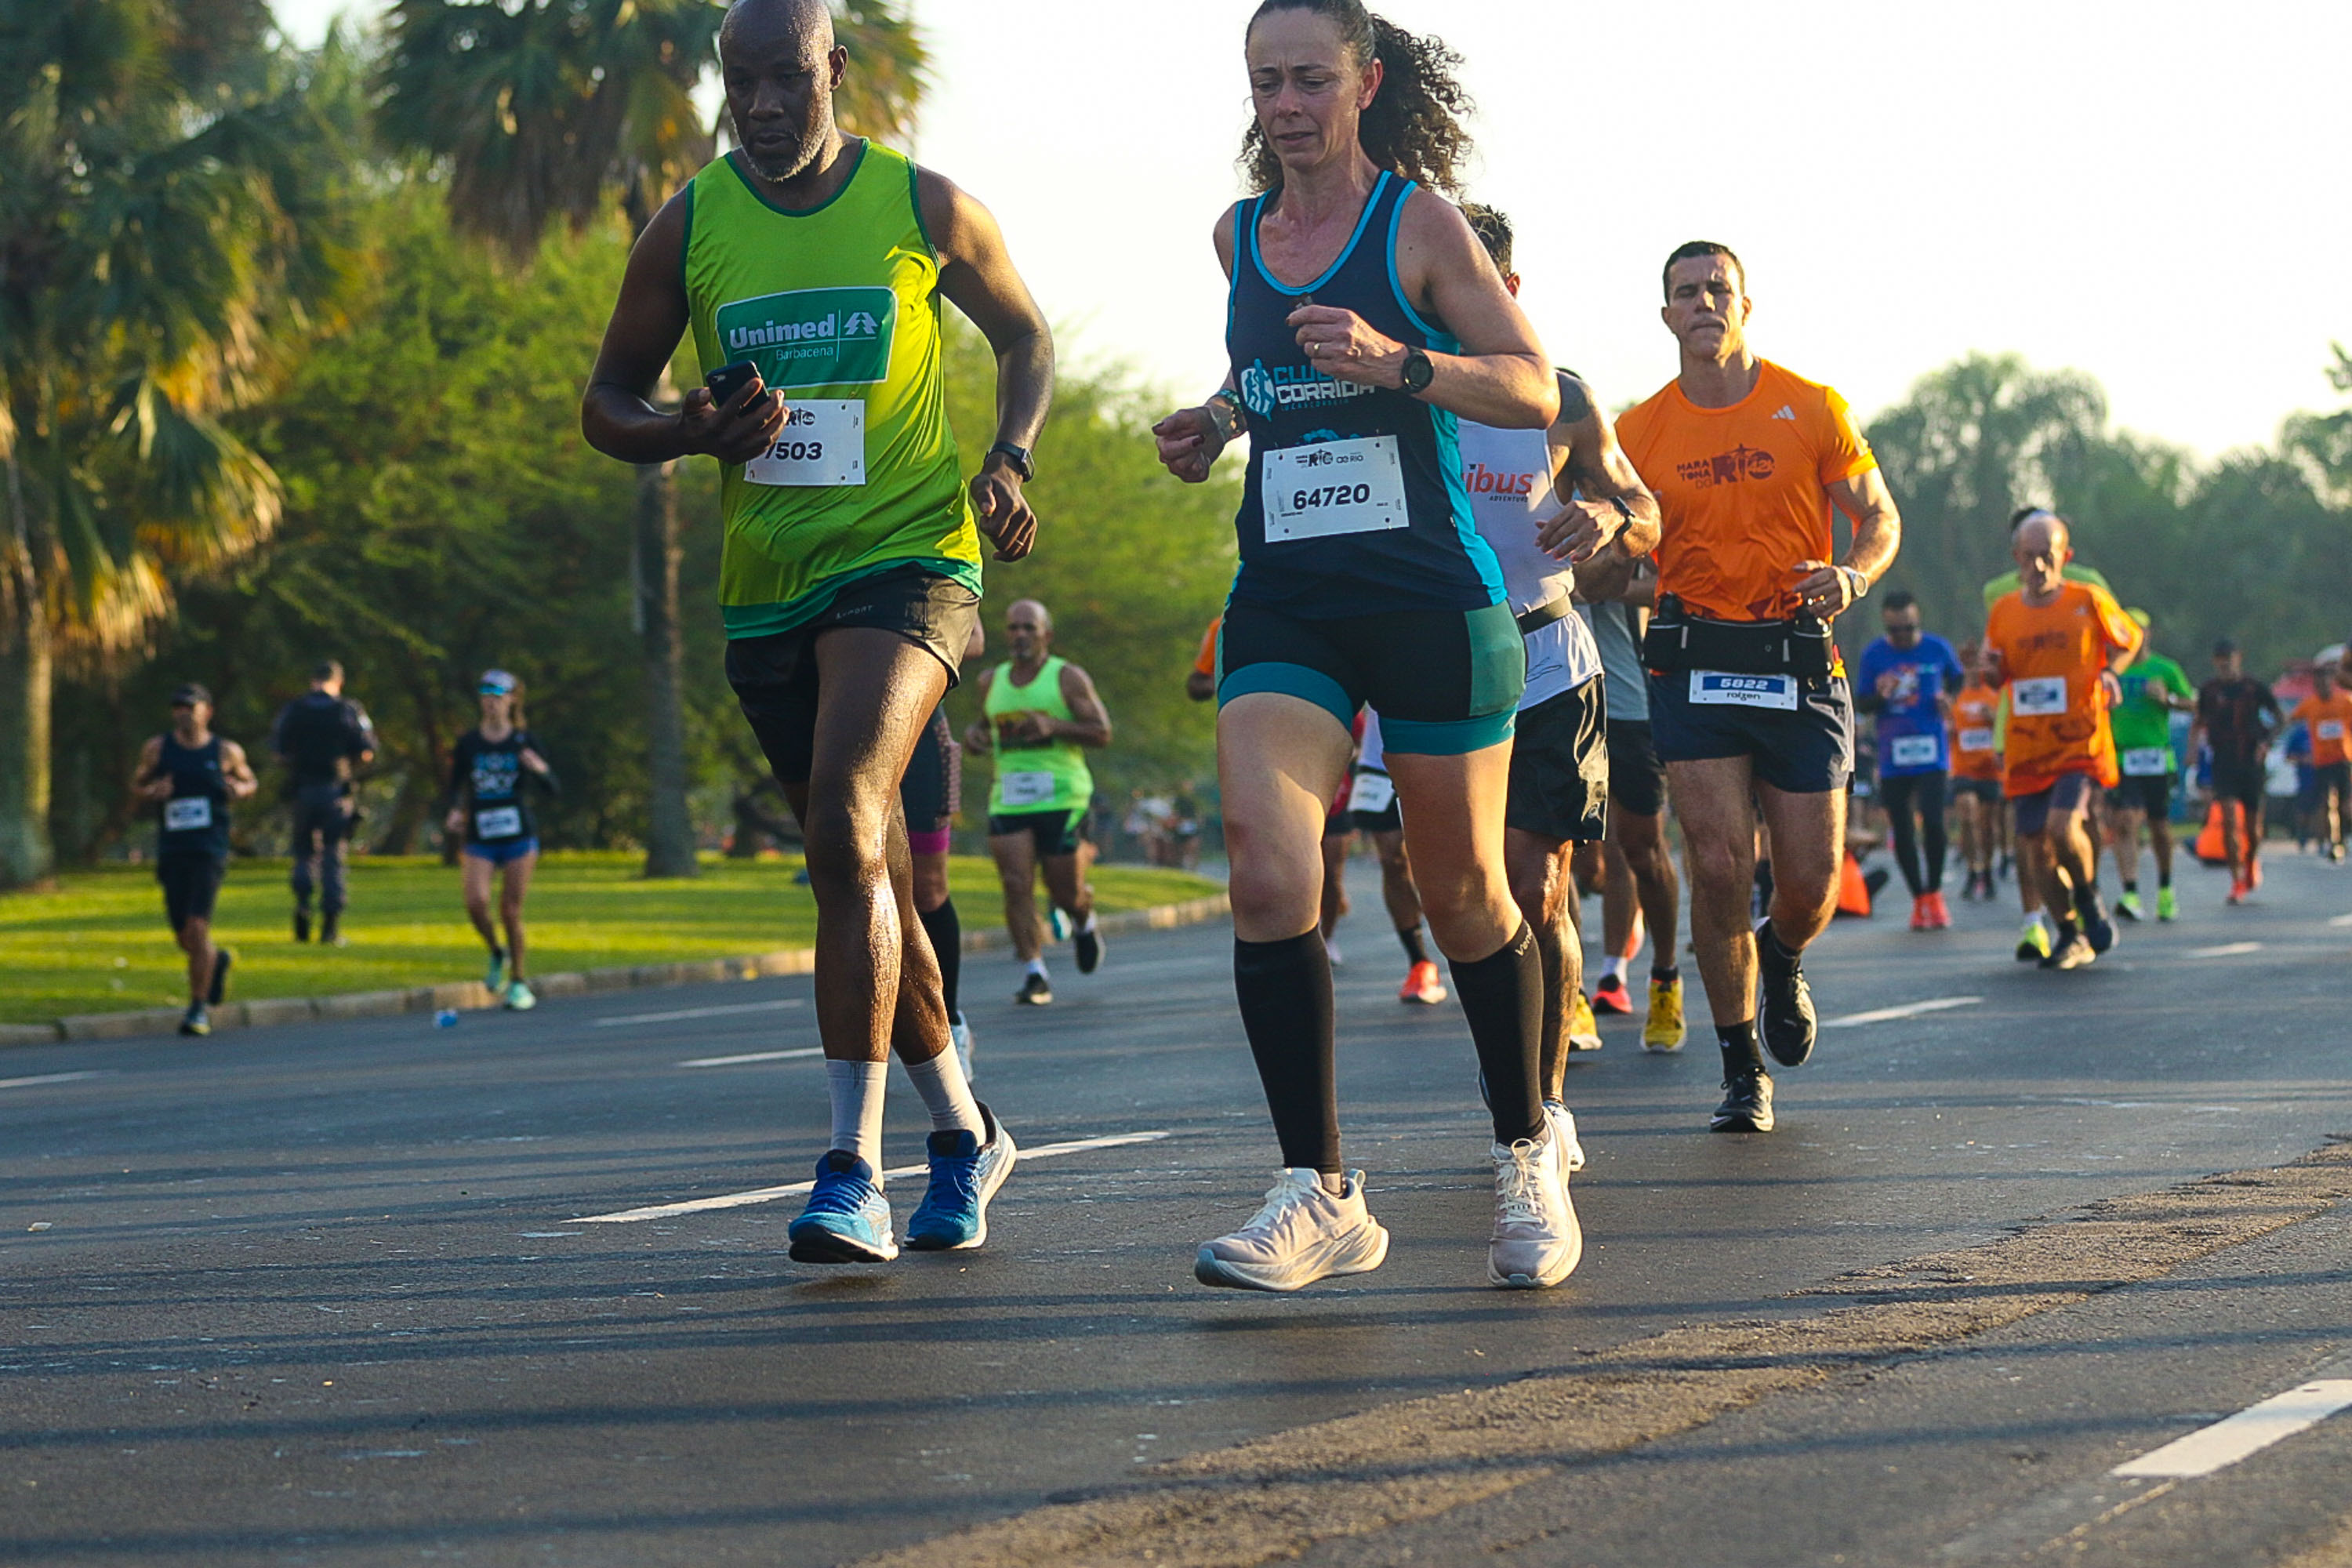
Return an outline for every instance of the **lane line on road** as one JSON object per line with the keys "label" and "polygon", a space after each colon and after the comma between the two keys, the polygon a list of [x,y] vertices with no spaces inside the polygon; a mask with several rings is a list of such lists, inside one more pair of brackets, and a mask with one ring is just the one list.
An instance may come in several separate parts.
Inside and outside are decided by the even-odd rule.
{"label": "lane line on road", "polygon": [[1820,1026],[1831,1028],[1855,1026],[1906,1018],[1979,1004],[1984,999],[1979,995],[1966,995],[1937,998],[1890,1007],[1839,1016],[1822,1021]]}
{"label": "lane line on road", "polygon": [[[763,1204],[789,1196],[805,1194],[813,1189],[814,1181],[803,1182],[682,1202],[574,1218],[566,1224],[619,1224],[641,1222],[701,1212]],[[1168,1129],[1077,1140],[1019,1150],[1017,1163],[1160,1141],[1173,1136]],[[885,1180],[927,1174],[926,1165],[908,1165],[885,1171]]]}
{"label": "lane line on road", "polygon": [[2338,929],[2352,928],[2352,912],[2329,919],[2327,924],[2332,928]]}
{"label": "lane line on road", "polygon": [[2245,941],[2190,950],[2186,953],[2187,957],[2198,959],[2222,958],[2247,954],[2262,950],[2263,943],[2253,941]]}
{"label": "lane line on road", "polygon": [[813,1047],[688,1059],[677,1062],[677,1066],[688,1068],[706,1068],[780,1060],[813,1058],[822,1055],[822,1047]]}
{"label": "lane line on road", "polygon": [[87,1079],[108,1075],[104,1070],[89,1069],[0,1079],[0,1089],[20,1088]]}
{"label": "lane line on road", "polygon": [[690,1020],[701,1018],[760,1013],[797,1008],[804,1005],[802,998],[785,998],[742,1004],[720,1005],[666,1011],[602,1017],[593,1021],[593,1026],[602,1027]]}
{"label": "lane line on road", "polygon": [[2110,1475],[2129,1478],[2189,1479],[2205,1476],[2245,1458],[2352,1406],[2352,1379],[2327,1379],[2310,1382],[2256,1404],[2228,1417],[2112,1468]]}

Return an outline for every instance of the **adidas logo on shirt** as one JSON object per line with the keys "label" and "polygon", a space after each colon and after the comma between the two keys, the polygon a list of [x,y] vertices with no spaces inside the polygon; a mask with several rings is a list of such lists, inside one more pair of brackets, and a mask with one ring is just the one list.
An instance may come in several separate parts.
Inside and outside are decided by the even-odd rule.
{"label": "adidas logo on shirt", "polygon": [[1791,405],[1785,404],[1770,417],[1775,420],[1781,420],[1795,421],[1796,417]]}

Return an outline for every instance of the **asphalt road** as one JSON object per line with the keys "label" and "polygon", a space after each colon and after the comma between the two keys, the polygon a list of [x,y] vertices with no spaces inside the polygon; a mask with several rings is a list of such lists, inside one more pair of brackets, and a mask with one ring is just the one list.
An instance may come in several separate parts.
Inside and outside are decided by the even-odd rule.
{"label": "asphalt road", "polygon": [[[1407,1400],[1484,1395],[1655,1337],[1817,1312],[1804,1290],[1855,1270],[2011,1239],[2024,1224],[2210,1174],[2280,1166],[2352,1131],[2352,873],[2281,855],[2256,905],[2223,910],[2218,875],[2187,870],[2180,923],[2135,928],[2092,970],[2044,975],[2009,959],[2014,908],[1956,905],[1959,931],[1913,936],[1892,917],[1838,924],[1809,963],[1826,1018],[1952,999],[1944,1009],[1829,1029],[1814,1065],[1781,1076],[1780,1131],[1761,1139],[1706,1135],[1717,1068],[1703,1026],[1680,1057],[1644,1056],[1629,1018],[1570,1080],[1591,1164],[1574,1186],[1591,1245],[1570,1285],[1548,1294],[1492,1291],[1482,1274],[1491,1192],[1472,1058],[1457,1011],[1398,1005],[1399,958],[1363,878],[1341,977],[1343,1125],[1394,1247],[1379,1272],[1286,1299],[1203,1290],[1190,1279],[1193,1247],[1253,1211],[1276,1160],[1231,1001],[1224,926],[1126,939],[1089,979],[1057,961],[1055,1006],[1016,1010],[1008,960],[967,965],[981,1089],[1025,1147],[1159,1135],[1033,1159],[997,1200],[986,1250],[826,1271],[782,1257],[796,1197],[617,1222],[583,1220],[805,1180],[826,1125],[807,980],[635,993],[436,1026],[421,1017],[0,1053],[0,1559],[65,1563],[828,1563],[886,1551],[1067,1500],[1152,1484],[1172,1461]],[[1746,1403],[1516,1489],[1297,1539],[1307,1562],[1887,1563],[2011,1561],[2070,1531],[2069,1560],[2157,1564],[2284,1561],[2331,1539],[2352,1510],[2352,1412],[2116,1511],[2108,1468],[2331,1370],[2352,1348],[2352,1210],[2323,1205],[2287,1225],[2114,1289],[2075,1286],[2047,1309]],[[920,1108],[898,1079],[888,1128],[894,1164],[920,1158]]]}

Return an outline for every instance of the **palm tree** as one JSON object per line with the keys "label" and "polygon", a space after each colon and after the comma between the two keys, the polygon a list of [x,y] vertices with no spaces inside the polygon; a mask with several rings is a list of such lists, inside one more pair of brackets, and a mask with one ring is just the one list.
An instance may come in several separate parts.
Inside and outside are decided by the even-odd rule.
{"label": "palm tree", "polygon": [[[559,219],[577,231],[603,216],[615,197],[633,236],[642,230],[664,199],[714,155],[715,133],[702,124],[691,96],[714,64],[723,5],[705,0],[395,0],[382,76],[381,130],[395,144],[446,163],[451,223],[525,265]],[[637,628],[644,642],[652,807],[645,872],[649,877],[691,877],[698,869],[688,806],[678,579],[680,553],[675,464],[642,466],[635,525]],[[836,33],[860,64],[839,104],[845,122],[890,135],[908,129],[926,83],[926,56],[912,26],[887,0],[836,0]]]}
{"label": "palm tree", "polygon": [[0,887],[28,885],[47,876],[51,678],[61,658],[96,665],[135,649],[172,605],[174,579],[232,563],[266,539],[278,513],[277,478],[224,422],[267,393],[354,270],[341,190],[352,75],[338,45],[307,59],[264,47],[269,15],[259,0],[0,0]]}

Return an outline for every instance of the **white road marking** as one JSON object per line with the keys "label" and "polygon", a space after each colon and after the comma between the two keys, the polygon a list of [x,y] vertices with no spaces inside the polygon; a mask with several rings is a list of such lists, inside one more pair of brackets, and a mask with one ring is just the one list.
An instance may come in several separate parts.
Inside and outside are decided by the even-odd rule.
{"label": "white road marking", "polygon": [[2186,956],[2192,958],[2220,958],[2242,955],[2260,951],[2263,945],[2261,942],[2246,941],[2189,950]]}
{"label": "white road marking", "polygon": [[2118,1477],[2186,1479],[2204,1476],[2243,1459],[2352,1405],[2352,1379],[2317,1380],[2263,1401],[2210,1426],[2115,1468],[2110,1473]]}
{"label": "white road marking", "polygon": [[100,1070],[89,1069],[0,1079],[0,1089],[18,1088],[80,1080],[107,1075]]}
{"label": "white road marking", "polygon": [[603,1017],[593,1021],[599,1027],[678,1021],[798,1008],[804,1004],[801,998],[788,998],[751,1003],[716,1005],[649,1013]]}
{"label": "white road marking", "polygon": [[1861,1026],[1895,1020],[1979,1004],[1983,997],[1970,995],[1937,998],[1822,1020],[1820,1026],[1832,1028]]}
{"label": "white road marking", "polygon": [[2332,928],[2339,929],[2352,928],[2352,912],[2329,919],[2327,923]]}
{"label": "white road marking", "polygon": [[[566,1224],[634,1223],[712,1210],[753,1205],[811,1192],[814,1181],[803,1182],[688,1201],[576,1218]],[[1085,1139],[1021,1149],[1018,1152],[1018,1163],[1096,1150],[1160,1141],[1172,1135],[1170,1131],[1164,1130]],[[926,1165],[909,1165],[885,1171],[885,1179],[926,1174]]]}
{"label": "white road marking", "polygon": [[779,1060],[812,1058],[822,1055],[822,1047],[813,1047],[688,1059],[677,1063],[677,1067],[692,1068],[713,1068]]}

